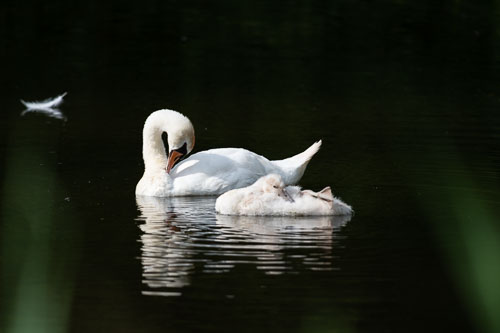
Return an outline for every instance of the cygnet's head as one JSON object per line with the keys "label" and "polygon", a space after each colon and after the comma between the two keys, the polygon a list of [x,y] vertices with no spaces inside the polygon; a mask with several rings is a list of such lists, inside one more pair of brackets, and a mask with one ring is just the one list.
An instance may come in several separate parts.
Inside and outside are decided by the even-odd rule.
{"label": "cygnet's head", "polygon": [[286,190],[286,186],[280,176],[276,174],[271,174],[263,177],[258,181],[260,189],[265,193],[269,193],[274,194],[288,201],[293,202],[293,200],[289,194]]}

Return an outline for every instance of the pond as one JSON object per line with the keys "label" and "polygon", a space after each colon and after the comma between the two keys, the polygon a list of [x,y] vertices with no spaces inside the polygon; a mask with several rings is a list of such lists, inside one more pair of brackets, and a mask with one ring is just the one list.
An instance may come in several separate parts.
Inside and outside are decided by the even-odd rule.
{"label": "pond", "polygon": [[[289,1],[281,4],[256,1],[180,2],[176,1],[47,3],[6,1],[2,6],[0,26],[3,87],[0,121],[1,142],[0,329],[4,332],[144,332],[237,331],[318,332],[499,331],[500,281],[499,177],[500,79],[500,23],[495,3],[391,1]],[[243,147],[274,160],[293,156],[321,138],[324,145],[310,163],[299,185],[316,191],[328,186],[356,211],[354,217],[260,218],[216,216],[213,197],[151,198],[134,196],[135,186],[142,175],[142,127],[148,114],[162,108],[176,109],[190,118],[196,130],[195,152],[218,147]],[[42,100],[67,92],[58,115],[26,111],[20,100]]]}

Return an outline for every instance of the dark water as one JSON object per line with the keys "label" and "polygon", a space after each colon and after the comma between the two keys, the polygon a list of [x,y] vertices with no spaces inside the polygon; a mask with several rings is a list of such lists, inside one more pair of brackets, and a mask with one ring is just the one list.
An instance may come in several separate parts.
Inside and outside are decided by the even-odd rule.
{"label": "dark water", "polygon": [[[500,331],[500,228],[499,224],[500,22],[497,1],[293,1],[269,3],[265,1],[164,1],[92,3],[84,0],[61,3],[4,1],[0,7],[0,50],[2,91],[0,161],[1,179],[0,330],[7,332],[119,332],[250,331],[317,332]],[[311,162],[300,184],[316,191],[328,185],[357,211],[353,219],[313,218],[294,219],[226,218],[214,215],[214,198],[136,199],[133,190],[142,173],[141,126],[149,113],[160,108],[178,109],[192,120],[197,136],[195,151],[218,147],[244,147],[273,159],[287,158],[323,138],[323,148]],[[38,113],[21,114],[24,109],[19,100],[39,100],[66,92],[63,121]]]}

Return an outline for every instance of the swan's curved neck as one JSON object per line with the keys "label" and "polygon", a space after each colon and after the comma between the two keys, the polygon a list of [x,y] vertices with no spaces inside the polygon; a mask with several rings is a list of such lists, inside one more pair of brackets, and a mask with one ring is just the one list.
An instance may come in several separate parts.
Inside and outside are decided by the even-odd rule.
{"label": "swan's curved neck", "polygon": [[158,114],[153,114],[146,120],[143,131],[143,156],[146,172],[165,168],[167,164],[167,155],[162,138],[162,133],[168,131],[167,125],[168,123],[168,118],[162,117]]}

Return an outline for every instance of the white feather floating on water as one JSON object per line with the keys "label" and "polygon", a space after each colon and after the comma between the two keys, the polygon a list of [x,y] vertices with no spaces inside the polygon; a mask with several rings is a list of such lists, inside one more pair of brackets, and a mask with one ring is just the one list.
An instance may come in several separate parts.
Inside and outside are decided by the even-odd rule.
{"label": "white feather floating on water", "polygon": [[27,102],[21,99],[21,102],[25,105],[26,109],[20,114],[23,116],[27,113],[32,112],[42,113],[50,117],[59,119],[66,120],[66,118],[61,111],[57,107],[63,102],[63,98],[68,93],[66,92],[61,95],[38,102],[37,101],[33,102]]}
{"label": "white feather floating on water", "polygon": [[41,110],[52,109],[60,105],[63,101],[64,96],[68,93],[66,92],[56,97],[47,99],[43,101],[27,102],[23,100],[20,101],[25,105],[28,110]]}

